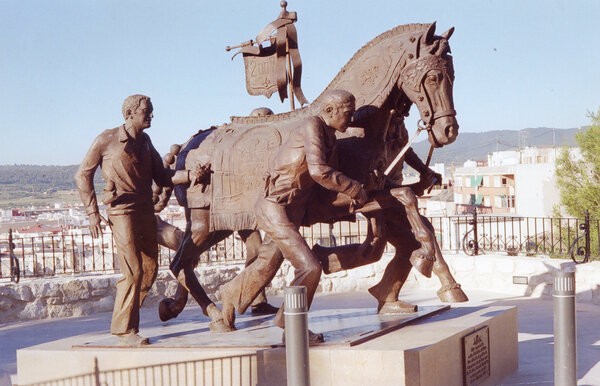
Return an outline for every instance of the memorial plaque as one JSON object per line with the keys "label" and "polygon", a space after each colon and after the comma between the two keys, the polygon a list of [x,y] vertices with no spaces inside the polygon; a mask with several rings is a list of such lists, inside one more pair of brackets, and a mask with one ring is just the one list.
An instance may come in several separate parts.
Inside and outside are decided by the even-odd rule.
{"label": "memorial plaque", "polygon": [[465,385],[479,385],[490,376],[490,360],[489,337],[489,326],[484,327],[471,333],[463,338],[463,350],[464,372]]}

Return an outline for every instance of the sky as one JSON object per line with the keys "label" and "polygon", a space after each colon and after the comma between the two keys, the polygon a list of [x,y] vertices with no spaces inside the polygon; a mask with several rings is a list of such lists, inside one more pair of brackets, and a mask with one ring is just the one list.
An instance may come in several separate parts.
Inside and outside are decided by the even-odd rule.
{"label": "sky", "polygon": [[[154,120],[148,132],[160,154],[166,153],[171,144],[184,142],[200,129],[229,122],[231,115],[247,115],[254,107],[267,106],[278,112],[290,111],[289,101],[280,102],[276,94],[269,98],[247,95],[242,57],[225,51],[225,47],[254,38],[281,10],[279,0],[216,1],[188,0],[102,0],[0,0],[0,164],[74,165],[81,161],[94,138],[102,131],[122,124],[121,105],[127,95],[142,93],[151,97],[154,107]],[[534,127],[575,128],[591,124],[589,114],[597,112],[600,106],[600,49],[598,27],[600,0],[468,0],[464,1],[346,0],[288,0],[288,10],[298,12],[298,41],[303,64],[302,89],[309,102],[316,98],[357,50],[380,33],[401,24],[437,22],[437,35],[455,26],[450,42],[455,68],[454,101],[461,132],[516,130]],[[410,118],[416,122],[417,110],[413,107]]]}

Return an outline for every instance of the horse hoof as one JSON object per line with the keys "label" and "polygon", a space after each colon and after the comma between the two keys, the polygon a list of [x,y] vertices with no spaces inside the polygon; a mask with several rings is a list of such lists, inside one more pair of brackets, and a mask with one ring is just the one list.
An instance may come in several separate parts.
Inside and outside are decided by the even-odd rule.
{"label": "horse hoof", "polygon": [[431,278],[433,266],[435,260],[427,259],[418,254],[413,253],[409,259],[414,268],[427,278]]}
{"label": "horse hoof", "polygon": [[321,343],[322,343],[325,341],[322,333],[315,333],[310,330],[308,330],[308,336],[309,346],[314,345]]}
{"label": "horse hoof", "polygon": [[417,311],[417,306],[399,300],[392,302],[386,302],[381,305],[378,310],[378,314],[385,315],[393,315],[413,313]]}
{"label": "horse hoof", "polygon": [[272,305],[266,302],[264,302],[259,304],[251,306],[251,313],[253,316],[260,315],[270,315],[275,314],[278,312],[279,308]]}
{"label": "horse hoof", "polygon": [[222,333],[231,332],[236,330],[235,326],[230,326],[226,324],[223,320],[217,320],[209,323],[209,328],[211,332],[216,333]]}
{"label": "horse hoof", "polygon": [[163,322],[165,322],[173,318],[177,317],[179,313],[173,312],[171,308],[171,306],[176,302],[171,298],[163,298],[159,303],[158,311],[160,320]]}
{"label": "horse hoof", "polygon": [[444,286],[437,292],[438,297],[442,302],[451,303],[456,303],[465,302],[469,300],[467,296],[463,291],[458,283],[448,285]]}
{"label": "horse hoof", "polygon": [[[310,330],[308,330],[308,340],[309,346],[312,346],[317,345],[324,342],[324,337],[322,333],[315,333]],[[286,341],[285,338],[285,330],[282,336],[282,343],[284,346]]]}
{"label": "horse hoof", "polygon": [[231,300],[231,296],[227,290],[227,283],[220,288],[221,296],[221,302],[222,300],[221,311],[222,319],[226,326],[228,326],[233,329],[235,329],[234,325],[235,321],[235,306]]}

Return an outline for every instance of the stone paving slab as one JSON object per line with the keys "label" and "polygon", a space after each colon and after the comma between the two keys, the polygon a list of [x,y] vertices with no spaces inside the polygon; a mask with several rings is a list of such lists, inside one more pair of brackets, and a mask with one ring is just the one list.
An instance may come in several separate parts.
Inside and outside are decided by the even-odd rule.
{"label": "stone paving slab", "polygon": [[[252,316],[248,314],[236,318],[236,331],[225,333],[214,333],[210,331],[206,322],[200,322],[188,316],[174,319],[161,326],[156,326],[144,331],[150,340],[152,349],[165,348],[268,348],[282,346],[283,330],[273,325],[271,316]],[[416,321],[420,321],[451,308],[447,305],[422,306],[414,313],[399,315],[378,315],[375,308],[347,309],[329,309],[319,310],[309,313],[308,321],[310,330],[324,334],[325,342],[318,346],[340,345],[347,346],[354,346],[396,330]],[[72,345],[76,349],[120,348],[117,337],[106,335],[91,337],[82,336],[82,341]]]}

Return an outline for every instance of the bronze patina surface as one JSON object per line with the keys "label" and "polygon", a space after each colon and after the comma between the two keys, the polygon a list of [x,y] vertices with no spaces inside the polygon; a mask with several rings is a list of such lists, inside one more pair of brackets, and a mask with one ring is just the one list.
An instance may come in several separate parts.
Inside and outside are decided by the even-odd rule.
{"label": "bronze patina surface", "polygon": [[104,131],[95,139],[76,173],[75,180],[90,223],[90,230],[93,237],[97,238],[102,232],[101,223],[96,193],[94,189],[93,180],[96,169],[100,166],[105,184],[102,200],[107,205],[108,222],[112,230],[118,253],[119,265],[124,276],[117,282],[117,290],[110,330],[112,334],[117,335],[124,346],[136,346],[148,344],[148,340],[138,335],[139,329],[139,310],[156,277],[158,270],[158,258],[157,225],[154,213],[152,184],[168,187],[178,184],[188,185],[199,177],[186,170],[176,171],[163,166],[162,160],[144,130],[150,127],[153,116],[153,107],[149,97],[141,95],[132,95],[125,99],[122,110],[125,121],[123,125]]}
{"label": "bronze patina surface", "polygon": [[[292,224],[290,228],[322,222],[330,223],[354,218],[356,211],[364,214],[370,221],[369,233],[364,243],[328,248],[314,247],[302,255],[316,257],[326,273],[357,267],[379,260],[388,241],[396,251],[380,282],[368,291],[378,300],[378,311],[382,314],[414,312],[414,306],[398,300],[399,291],[413,266],[426,276],[436,275],[442,283],[438,295],[443,302],[459,302],[468,300],[451,274],[436,242],[431,224],[418,213],[416,196],[429,187],[437,176],[410,151],[406,151],[404,159],[421,173],[421,182],[413,186],[402,185],[400,163],[388,168],[407,141],[403,121],[413,103],[418,107],[421,123],[433,148],[451,144],[459,134],[452,94],[454,71],[448,41],[454,29],[435,35],[435,24],[410,24],[396,27],[380,35],[362,47],[342,69],[322,94],[308,106],[292,112],[262,116],[232,117],[231,123],[199,132],[183,145],[176,162],[177,170],[211,166],[210,182],[187,188],[174,188],[179,202],[187,208],[187,229],[171,267],[183,287],[187,288],[214,322],[211,327],[219,332],[233,329],[232,309],[238,300],[235,296],[224,299],[225,314],[221,314],[207,297],[193,272],[193,263],[199,255],[234,230],[254,230],[265,226],[257,210],[266,197],[271,196],[273,163],[284,146],[316,116],[333,90],[344,90],[355,96],[355,109],[349,130],[338,130],[334,156],[327,157],[326,164],[364,188],[369,198],[364,204],[358,197],[359,187],[353,183],[342,189],[343,179],[338,181],[337,189],[320,183],[299,186],[298,194],[302,197],[302,205],[294,204],[293,195],[279,195],[277,199]],[[275,273],[282,259],[281,243],[270,237],[257,247],[268,262],[266,272]],[[243,274],[242,286],[255,292],[273,277]],[[308,173],[310,179],[316,182],[315,175]]]}

